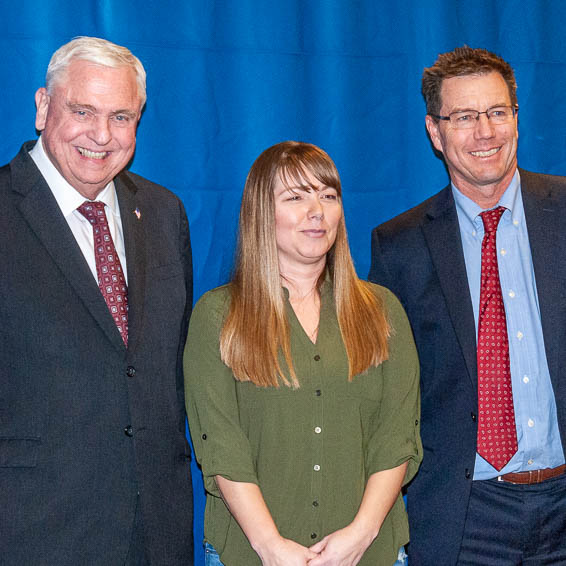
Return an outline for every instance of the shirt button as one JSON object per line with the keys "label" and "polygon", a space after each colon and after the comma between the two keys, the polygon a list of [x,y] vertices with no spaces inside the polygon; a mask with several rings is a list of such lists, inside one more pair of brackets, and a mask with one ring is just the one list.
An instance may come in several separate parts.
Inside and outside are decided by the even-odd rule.
{"label": "shirt button", "polygon": [[502,256],[505,256],[507,252],[506,250],[502,248],[500,252]]}
{"label": "shirt button", "polygon": [[315,391],[315,395],[317,396],[321,396],[321,391],[322,390],[318,389],[316,390]]}
{"label": "shirt button", "polygon": [[528,465],[532,465],[534,462],[534,460],[533,459],[529,459],[528,461]]}
{"label": "shirt button", "polygon": [[534,427],[534,423],[535,424],[533,420],[531,419],[529,419],[527,424],[530,428]]}
{"label": "shirt button", "polygon": [[316,500],[315,499],[312,503],[313,508],[314,507],[318,507],[319,506],[319,502]]}
{"label": "shirt button", "polygon": [[320,434],[322,429],[320,429],[322,428],[317,426],[317,427],[314,428],[314,432],[317,434]]}
{"label": "shirt button", "polygon": [[523,378],[523,382],[526,384],[529,383],[529,378],[526,374]]}
{"label": "shirt button", "polygon": [[133,436],[133,429],[131,425],[129,425],[124,428],[124,432],[126,436],[131,437]]}
{"label": "shirt button", "polygon": [[514,291],[512,290],[510,290],[508,294],[510,298],[515,298],[516,295]]}
{"label": "shirt button", "polygon": [[127,376],[130,377],[134,377],[136,373],[136,371],[135,367],[131,366],[128,366],[126,372]]}
{"label": "shirt button", "polygon": [[312,538],[310,539],[315,539],[317,538],[317,534],[313,532],[314,533],[311,533],[310,537]]}
{"label": "shirt button", "polygon": [[523,333],[520,331],[518,331],[516,335],[516,336],[520,341],[524,337]]}
{"label": "shirt button", "polygon": [[321,468],[320,465],[316,464],[316,466],[315,464],[313,468],[314,470],[315,471],[320,471]]}
{"label": "shirt button", "polygon": [[319,357],[321,356],[317,354],[317,355],[314,356],[314,360],[317,361],[318,361],[322,358]]}
{"label": "shirt button", "polygon": [[515,219],[513,219],[513,224],[514,226],[518,226],[519,224],[519,220]]}

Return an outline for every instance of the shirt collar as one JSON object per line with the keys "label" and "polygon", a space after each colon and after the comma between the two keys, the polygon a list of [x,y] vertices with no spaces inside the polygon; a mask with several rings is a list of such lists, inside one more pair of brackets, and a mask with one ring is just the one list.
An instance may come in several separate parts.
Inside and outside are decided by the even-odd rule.
{"label": "shirt collar", "polygon": [[[41,135],[37,142],[29,154],[33,160],[47,183],[55,198],[64,216],[67,217],[82,204],[87,200],[64,178],[56,168],[47,155],[44,149]],[[116,217],[120,216],[114,183],[112,180],[96,198],[110,208]]]}
{"label": "shirt collar", "polygon": [[[479,215],[484,211],[479,205],[459,191],[452,182],[451,186],[458,214],[461,219],[464,219],[476,229],[479,225],[483,225]],[[520,213],[520,177],[518,169],[517,169],[510,183],[498,202],[496,206],[502,206],[507,209],[502,216],[502,221],[506,216],[508,220],[517,217]]]}

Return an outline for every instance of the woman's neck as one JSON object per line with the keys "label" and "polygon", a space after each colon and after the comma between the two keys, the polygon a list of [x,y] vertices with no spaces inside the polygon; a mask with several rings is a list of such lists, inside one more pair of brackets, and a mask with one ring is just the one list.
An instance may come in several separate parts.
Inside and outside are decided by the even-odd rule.
{"label": "woman's neck", "polygon": [[290,301],[300,300],[304,299],[313,293],[317,288],[317,284],[321,274],[325,266],[324,265],[309,266],[299,269],[281,271],[281,284],[288,289]]}
{"label": "woman's neck", "polygon": [[315,344],[317,340],[320,318],[320,297],[317,284],[325,265],[322,265],[322,269],[319,265],[314,269],[301,269],[297,271],[281,273],[281,277],[282,285],[288,289],[289,293],[289,301],[294,311],[297,318],[308,337]]}

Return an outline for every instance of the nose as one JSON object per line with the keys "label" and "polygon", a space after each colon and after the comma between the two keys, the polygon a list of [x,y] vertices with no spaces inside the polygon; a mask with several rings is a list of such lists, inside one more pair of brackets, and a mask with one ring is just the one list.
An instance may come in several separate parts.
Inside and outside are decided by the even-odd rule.
{"label": "nose", "polygon": [[98,145],[103,146],[109,143],[112,138],[109,122],[108,118],[102,116],[98,116],[93,122],[89,137]]}
{"label": "nose", "polygon": [[476,138],[487,138],[495,136],[495,129],[493,125],[488,117],[486,113],[480,113],[476,122],[474,133]]}
{"label": "nose", "polygon": [[319,197],[318,199],[318,194],[314,193],[314,197],[311,201],[309,209],[309,218],[317,219],[322,220],[324,217],[324,212]]}

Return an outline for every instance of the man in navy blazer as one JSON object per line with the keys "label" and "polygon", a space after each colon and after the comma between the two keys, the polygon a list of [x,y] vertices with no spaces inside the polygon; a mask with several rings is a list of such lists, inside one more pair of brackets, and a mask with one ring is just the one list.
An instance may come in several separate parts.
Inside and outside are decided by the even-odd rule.
{"label": "man in navy blazer", "polygon": [[[192,565],[192,494],[185,420],[181,358],[192,301],[191,253],[187,218],[182,203],[169,191],[125,170],[135,149],[136,129],[145,100],[145,72],[139,60],[125,48],[97,38],[75,38],[53,54],[44,87],[36,92],[38,141],[26,143],[12,162],[0,169],[0,483],[0,562],[5,565]],[[119,285],[127,293],[106,301],[99,284],[106,267],[95,259],[92,223],[77,210],[85,201],[90,206],[98,200],[107,219],[109,233],[102,229],[109,260],[116,268],[109,286]],[[113,301],[129,306],[116,315]]]}
{"label": "man in navy blazer", "polygon": [[[392,289],[402,301],[411,322],[421,362],[422,434],[424,457],[420,472],[408,489],[407,501],[410,524],[409,565],[471,565],[566,564],[566,480],[564,461],[566,438],[566,315],[564,290],[566,286],[566,178],[530,173],[517,167],[517,102],[514,72],[504,60],[486,50],[463,47],[441,55],[423,74],[423,93],[427,106],[426,126],[435,149],[442,154],[452,183],[427,201],[374,229],[372,236],[372,262],[369,279]],[[480,212],[503,206],[497,230],[495,251],[504,307],[517,445],[499,469],[477,453],[478,422],[486,416],[479,410],[477,340],[484,228]]]}

